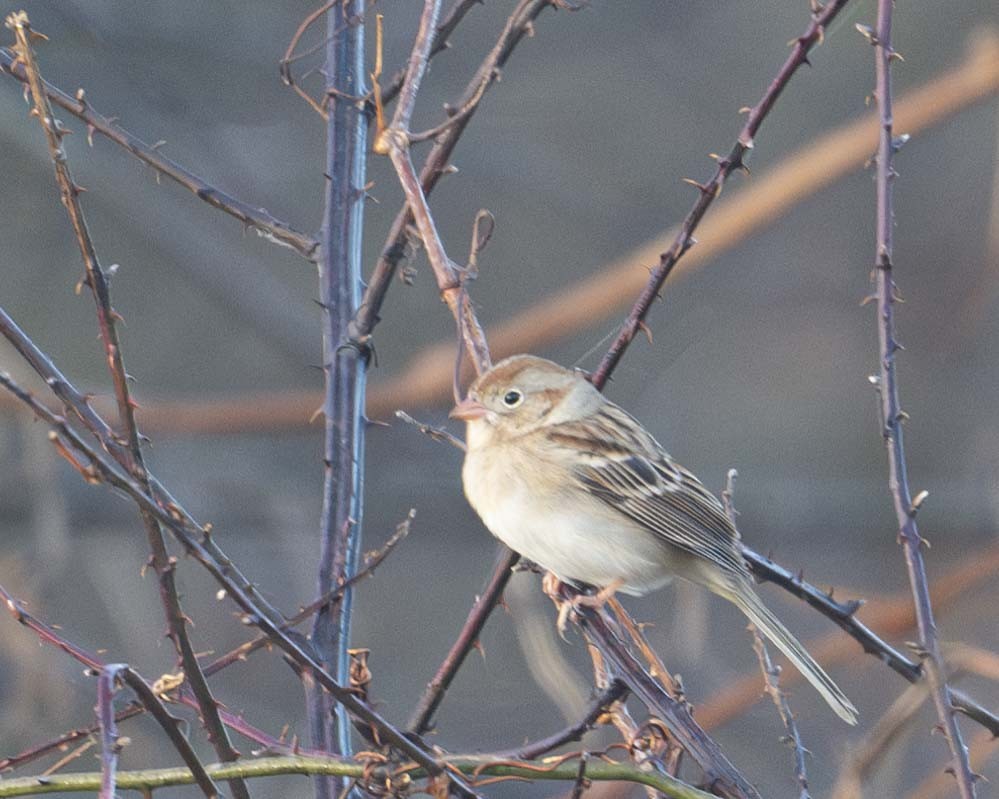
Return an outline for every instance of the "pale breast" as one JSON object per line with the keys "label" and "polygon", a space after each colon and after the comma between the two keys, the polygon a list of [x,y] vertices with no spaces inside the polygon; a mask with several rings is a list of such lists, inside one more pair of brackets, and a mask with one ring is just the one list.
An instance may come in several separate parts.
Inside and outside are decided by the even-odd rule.
{"label": "pale breast", "polygon": [[515,452],[498,453],[491,447],[488,458],[473,450],[466,455],[463,477],[466,496],[492,534],[521,555],[556,573],[561,579],[582,582],[601,587],[618,580],[624,580],[623,592],[639,594],[663,585],[670,574],[670,553],[655,537],[624,516],[580,490],[567,489],[564,480],[553,479],[554,466],[535,459],[525,464]]}

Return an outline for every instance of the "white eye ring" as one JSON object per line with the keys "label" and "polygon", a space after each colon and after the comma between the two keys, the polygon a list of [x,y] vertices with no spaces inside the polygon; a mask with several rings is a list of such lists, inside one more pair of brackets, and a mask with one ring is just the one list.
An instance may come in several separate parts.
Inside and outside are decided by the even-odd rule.
{"label": "white eye ring", "polygon": [[504,405],[508,408],[512,409],[517,407],[524,401],[524,396],[522,392],[516,389],[512,389],[507,391],[502,400]]}

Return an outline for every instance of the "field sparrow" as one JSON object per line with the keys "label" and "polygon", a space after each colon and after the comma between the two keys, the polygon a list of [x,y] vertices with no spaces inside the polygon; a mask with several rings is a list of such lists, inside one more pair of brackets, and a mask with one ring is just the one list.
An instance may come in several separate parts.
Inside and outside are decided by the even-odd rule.
{"label": "field sparrow", "polygon": [[735,530],[718,499],[673,459],[635,419],[607,399],[581,374],[535,356],[517,355],[500,362],[478,378],[450,415],[467,422],[467,449],[463,469],[464,493],[489,530],[509,547],[566,581],[594,586],[606,597],[618,590],[636,596],[665,585],[674,576],[699,584],[735,604],[792,662],[844,721],[856,723],[856,709],[832,680],[757,596]]}

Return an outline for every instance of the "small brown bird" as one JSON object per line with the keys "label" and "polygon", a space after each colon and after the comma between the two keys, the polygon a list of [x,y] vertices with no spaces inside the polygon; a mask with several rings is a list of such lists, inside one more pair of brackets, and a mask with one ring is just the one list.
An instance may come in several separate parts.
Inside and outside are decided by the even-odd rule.
{"label": "small brown bird", "polygon": [[719,500],[693,475],[678,464],[635,419],[607,399],[581,374],[535,356],[519,355],[503,360],[477,379],[450,416],[467,421],[467,449],[463,470],[464,494],[492,534],[519,553],[566,581],[596,586],[604,598],[618,591],[638,596],[660,587],[676,576],[700,585],[735,604],[791,661],[843,720],[856,724],[856,708],[804,648],[759,599],[740,549],[739,537]]}

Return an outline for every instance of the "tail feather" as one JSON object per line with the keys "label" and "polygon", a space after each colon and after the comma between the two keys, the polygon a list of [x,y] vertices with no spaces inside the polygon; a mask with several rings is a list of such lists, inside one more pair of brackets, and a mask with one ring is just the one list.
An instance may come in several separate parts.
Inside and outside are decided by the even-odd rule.
{"label": "tail feather", "polygon": [[814,687],[822,696],[837,715],[851,725],[857,723],[857,710],[848,698],[782,623],[762,602],[752,589],[733,592],[730,598],[759,630],[768,639],[788,657],[798,670]]}

